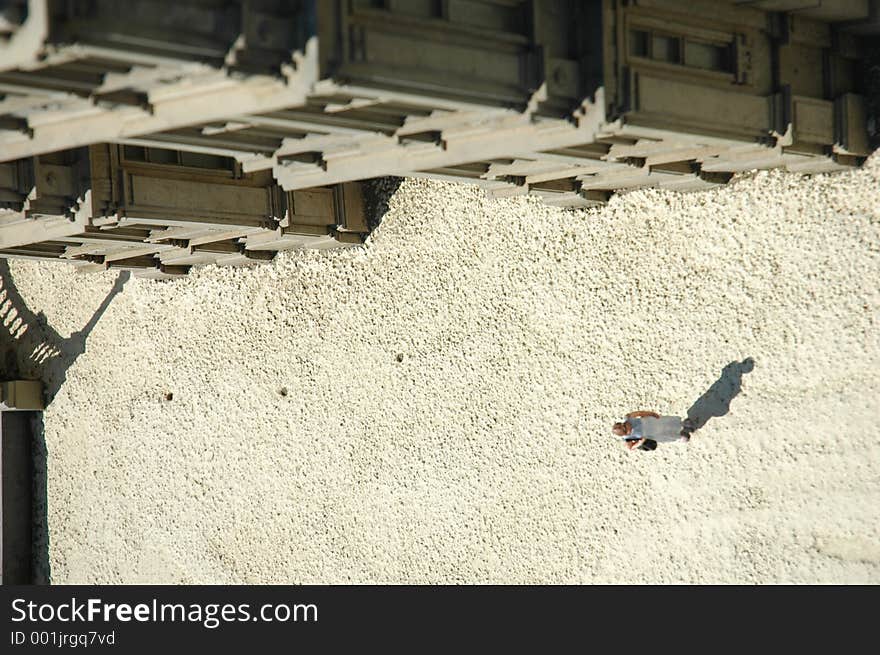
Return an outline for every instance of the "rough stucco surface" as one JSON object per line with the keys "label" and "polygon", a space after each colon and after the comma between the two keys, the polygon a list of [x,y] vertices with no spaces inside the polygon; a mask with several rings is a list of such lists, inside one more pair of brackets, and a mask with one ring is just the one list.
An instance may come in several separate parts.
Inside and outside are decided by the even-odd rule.
{"label": "rough stucco surface", "polygon": [[[684,195],[647,189],[616,198],[602,211],[562,211],[526,198],[490,202],[475,188],[409,179],[394,193],[384,220],[364,250],[283,254],[271,265],[247,269],[208,268],[173,283],[132,279],[101,318],[45,416],[51,573],[55,583],[182,582],[186,583],[487,582],[880,582],[880,290],[880,160],[875,156],[861,171],[812,178],[774,172],[749,175],[716,192]],[[750,356],[756,361],[725,416],[712,418],[689,444],[663,444],[654,452],[627,453],[610,434],[610,424],[628,411],[645,408],[680,415],[717,380],[724,366]],[[13,262],[14,281],[27,304],[63,336],[81,328],[112,286],[116,275],[80,276],[63,267]]]}

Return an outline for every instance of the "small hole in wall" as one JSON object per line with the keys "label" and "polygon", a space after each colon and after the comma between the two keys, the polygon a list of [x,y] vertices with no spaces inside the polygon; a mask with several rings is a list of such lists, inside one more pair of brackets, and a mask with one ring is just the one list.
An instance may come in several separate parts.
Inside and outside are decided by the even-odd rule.
{"label": "small hole in wall", "polygon": [[163,397],[165,401],[172,401],[174,396],[175,395],[171,392],[166,392]]}
{"label": "small hole in wall", "polygon": [[283,397],[287,397],[289,392],[287,388],[285,387],[281,387],[278,391],[279,394]]}

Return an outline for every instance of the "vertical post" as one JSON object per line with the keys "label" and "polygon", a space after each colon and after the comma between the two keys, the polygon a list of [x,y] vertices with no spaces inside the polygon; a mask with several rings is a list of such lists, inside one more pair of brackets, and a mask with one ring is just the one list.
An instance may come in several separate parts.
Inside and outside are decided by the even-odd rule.
{"label": "vertical post", "polygon": [[5,585],[16,584],[30,584],[32,580],[33,518],[32,506],[33,484],[33,466],[32,447],[34,440],[34,413],[43,409],[42,387],[39,382],[26,381],[0,382],[0,495],[0,583]]}

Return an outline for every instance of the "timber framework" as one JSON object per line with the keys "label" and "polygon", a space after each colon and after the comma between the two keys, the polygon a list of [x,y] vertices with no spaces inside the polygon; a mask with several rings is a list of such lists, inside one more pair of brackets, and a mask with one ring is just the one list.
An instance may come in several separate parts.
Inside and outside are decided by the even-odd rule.
{"label": "timber framework", "polygon": [[495,197],[534,193],[553,205],[575,207],[602,204],[614,193],[647,186],[692,192],[726,183],[736,172],[773,167],[816,174],[857,167],[872,150],[867,126],[877,103],[866,96],[863,63],[867,46],[880,35],[880,0],[241,0],[8,0],[0,5],[0,257],[66,261],[84,271],[120,268],[151,277],[177,276],[200,264],[243,265],[270,260],[280,250],[357,245],[368,235],[361,181],[390,174],[475,183]]}

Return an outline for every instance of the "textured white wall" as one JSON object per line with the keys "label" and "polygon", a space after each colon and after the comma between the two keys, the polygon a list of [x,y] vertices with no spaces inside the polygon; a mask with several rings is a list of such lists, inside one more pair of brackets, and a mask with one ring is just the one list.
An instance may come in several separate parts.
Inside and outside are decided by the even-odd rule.
{"label": "textured white wall", "polygon": [[[394,194],[389,213],[365,250],[282,254],[274,264],[246,270],[206,269],[173,284],[133,280],[111,304],[45,415],[49,459],[48,510],[54,582],[880,582],[880,329],[880,160],[875,156],[863,170],[831,177],[760,173],[717,191],[689,196],[649,190],[618,197],[602,211],[561,211],[524,198],[489,202],[475,188],[410,180]],[[757,362],[725,417],[712,419],[689,445],[665,444],[652,453],[628,453],[610,436],[610,424],[625,412],[643,408],[681,415],[718,377],[724,365],[749,356]],[[61,334],[80,328],[111,287],[115,276],[78,276],[65,268],[14,262],[14,281],[33,311],[41,309]]]}

